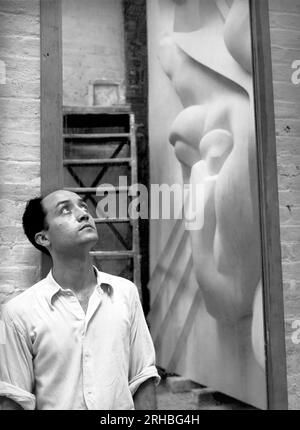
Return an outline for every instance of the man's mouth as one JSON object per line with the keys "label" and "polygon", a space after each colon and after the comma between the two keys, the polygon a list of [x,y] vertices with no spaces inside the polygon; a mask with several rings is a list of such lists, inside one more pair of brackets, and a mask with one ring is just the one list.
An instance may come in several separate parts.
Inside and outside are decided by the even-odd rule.
{"label": "man's mouth", "polygon": [[95,229],[93,225],[89,224],[85,224],[78,230],[80,231],[84,229],[90,228],[94,230]]}

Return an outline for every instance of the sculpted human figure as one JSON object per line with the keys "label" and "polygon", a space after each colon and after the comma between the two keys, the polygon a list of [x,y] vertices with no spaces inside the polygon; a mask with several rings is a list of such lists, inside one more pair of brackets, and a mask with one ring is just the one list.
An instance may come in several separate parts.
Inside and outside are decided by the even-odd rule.
{"label": "sculpted human figure", "polygon": [[[161,40],[159,56],[160,62],[171,82],[184,108],[174,121],[170,131],[170,141],[181,164],[184,184],[188,184],[198,178],[204,187],[204,223],[201,229],[190,232],[193,258],[198,284],[202,291],[207,311],[220,322],[232,324],[252,314],[255,294],[255,314],[261,316],[261,264],[255,128],[251,68],[251,51],[248,1],[242,0],[226,1],[196,0],[174,1],[174,31],[165,34]],[[253,343],[261,348],[261,334],[256,338],[257,330],[253,330]],[[263,351],[258,354],[262,357]]]}

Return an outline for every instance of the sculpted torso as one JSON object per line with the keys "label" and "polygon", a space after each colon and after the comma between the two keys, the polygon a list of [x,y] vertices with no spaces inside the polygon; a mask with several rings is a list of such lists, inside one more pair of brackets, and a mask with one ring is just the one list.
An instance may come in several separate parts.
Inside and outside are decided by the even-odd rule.
{"label": "sculpted torso", "polygon": [[200,180],[205,186],[204,205],[204,225],[199,231],[190,231],[194,264],[199,286],[202,291],[208,312],[217,319],[232,323],[241,318],[251,314],[254,295],[261,278],[258,204],[254,115],[247,92],[232,81],[195,61],[176,45],[171,36],[167,36],[161,41],[160,60],[164,70],[172,82],[184,108],[174,121],[170,134],[170,141],[174,146],[176,156],[181,163],[184,183]]}

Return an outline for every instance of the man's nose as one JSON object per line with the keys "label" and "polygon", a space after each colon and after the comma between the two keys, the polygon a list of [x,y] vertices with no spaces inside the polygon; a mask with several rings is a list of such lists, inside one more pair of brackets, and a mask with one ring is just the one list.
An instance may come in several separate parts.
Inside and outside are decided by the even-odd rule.
{"label": "man's nose", "polygon": [[89,214],[82,208],[77,208],[76,211],[76,216],[77,220],[81,222],[82,221],[88,220],[89,218]]}

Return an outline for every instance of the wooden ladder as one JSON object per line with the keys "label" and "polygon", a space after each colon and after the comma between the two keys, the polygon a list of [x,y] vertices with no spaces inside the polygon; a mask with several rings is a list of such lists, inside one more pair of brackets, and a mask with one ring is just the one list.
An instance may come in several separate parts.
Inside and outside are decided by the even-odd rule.
{"label": "wooden ladder", "polygon": [[[139,240],[139,220],[130,218],[126,207],[127,217],[115,216],[111,217],[100,216],[97,207],[99,200],[99,186],[102,194],[113,192],[117,194],[126,192],[127,206],[129,202],[128,192],[129,186],[138,182],[137,171],[137,158],[135,117],[129,105],[111,108],[68,106],[64,107],[64,132],[63,136],[64,152],[64,189],[71,191],[83,196],[94,218],[100,237],[99,242],[91,253],[94,258],[95,265],[101,270],[120,276],[126,277],[135,283],[141,296],[141,262]],[[117,186],[120,175],[125,174],[128,186],[123,187]],[[104,185],[108,178],[114,187]]]}

